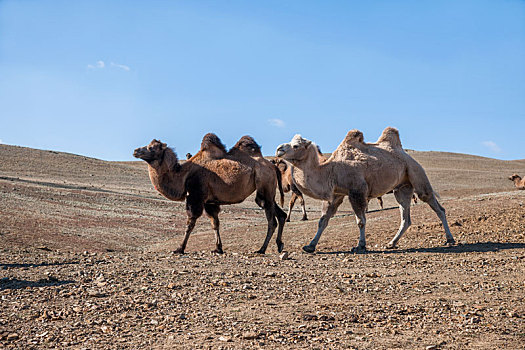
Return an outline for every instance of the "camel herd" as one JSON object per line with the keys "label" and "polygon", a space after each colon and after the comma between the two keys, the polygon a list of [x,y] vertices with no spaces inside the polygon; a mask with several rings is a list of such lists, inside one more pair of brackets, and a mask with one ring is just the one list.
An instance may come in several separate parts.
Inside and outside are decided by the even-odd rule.
{"label": "camel herd", "polygon": [[[223,253],[219,229],[219,214],[221,205],[240,203],[256,191],[255,201],[264,211],[268,222],[266,238],[257,253],[264,254],[273,234],[277,228],[276,244],[279,252],[283,251],[282,235],[285,222],[290,220],[291,211],[297,198],[301,201],[303,215],[302,220],[307,220],[303,194],[323,201],[322,213],[315,236],[309,244],[303,247],[304,252],[313,253],[330,219],[347,196],[354,212],[360,233],[358,245],[352,250],[358,252],[366,251],[365,231],[368,203],[370,199],[377,198],[382,206],[381,196],[392,192],[399,205],[401,216],[401,223],[398,231],[386,247],[394,248],[403,234],[411,224],[410,213],[411,200],[418,198],[429,205],[441,221],[445,232],[446,245],[456,244],[447,222],[444,208],[439,204],[434,191],[422,166],[403,150],[397,128],[387,127],[376,143],[365,143],[362,132],[352,129],[329,158],[324,157],[316,144],[296,134],[289,143],[281,144],[276,151],[276,160],[270,161],[264,158],[260,147],[252,137],[244,136],[228,151],[217,135],[210,133],[205,135],[198,153],[194,155],[188,154],[186,162],[179,162],[176,153],[164,143],[154,139],[146,146],[136,149],[132,155],[147,162],[150,180],[157,191],[170,200],[186,202],[187,225],[183,241],[175,253],[184,253],[190,235],[198,218],[204,213],[209,217],[215,234],[215,253]],[[280,191],[282,207],[284,200],[283,192],[293,191],[287,215],[275,201],[276,189]],[[515,182],[517,188],[525,190],[525,181],[515,174],[508,178]]]}

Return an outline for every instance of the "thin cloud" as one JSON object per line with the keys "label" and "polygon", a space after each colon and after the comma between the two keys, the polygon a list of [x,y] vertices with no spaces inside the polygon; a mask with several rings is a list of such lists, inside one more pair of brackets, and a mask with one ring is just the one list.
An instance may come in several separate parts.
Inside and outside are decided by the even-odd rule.
{"label": "thin cloud", "polygon": [[1,138],[0,140],[0,144],[3,144],[3,140]]}
{"label": "thin cloud", "polygon": [[125,71],[130,71],[130,67],[122,64],[117,64],[113,62],[111,62],[111,66],[114,67],[121,69]]}
{"label": "thin cloud", "polygon": [[95,65],[89,64],[87,66],[88,69],[102,69],[106,66],[105,65],[104,61],[100,60],[98,61],[97,61]]}
{"label": "thin cloud", "polygon": [[270,125],[281,128],[284,128],[286,125],[284,121],[280,119],[274,118],[270,119],[268,119],[268,121],[270,124]]}
{"label": "thin cloud", "polygon": [[495,153],[500,153],[502,150],[495,142],[491,141],[483,141],[482,144],[492,152]]}

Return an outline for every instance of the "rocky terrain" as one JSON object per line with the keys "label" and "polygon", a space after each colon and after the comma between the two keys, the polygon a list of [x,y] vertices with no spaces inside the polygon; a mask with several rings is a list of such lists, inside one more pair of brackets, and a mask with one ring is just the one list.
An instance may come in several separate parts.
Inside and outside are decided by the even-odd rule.
{"label": "rocky terrain", "polygon": [[305,197],[310,220],[302,223],[299,207],[282,234],[287,255],[280,256],[273,241],[265,255],[254,254],[264,239],[266,228],[264,213],[256,207],[252,197],[238,205],[224,206],[220,216],[224,255],[210,254],[215,242],[208,218],[201,218],[189,241],[185,256],[171,254],[182,238],[185,221],[184,203],[170,202],[156,193],[149,182],[144,162],[110,162],[63,153],[0,145],[0,348],[27,349],[53,348],[84,349],[210,348],[217,349],[275,348],[318,349],[525,349],[525,191],[517,191],[506,177],[515,172],[525,175],[525,160],[503,161],[461,154],[409,151],[424,167],[446,210],[451,229],[459,245],[443,248],[444,234],[438,219],[428,206],[420,202],[412,207],[412,226],[402,238],[396,251],[383,249],[399,226],[399,214],[392,195],[385,195],[385,210],[379,210],[376,201],[371,201],[367,221],[367,254],[349,253],[358,240],[358,230],[348,202],[343,204],[323,235],[315,255],[301,253],[301,247],[310,241],[316,231],[320,202]]}

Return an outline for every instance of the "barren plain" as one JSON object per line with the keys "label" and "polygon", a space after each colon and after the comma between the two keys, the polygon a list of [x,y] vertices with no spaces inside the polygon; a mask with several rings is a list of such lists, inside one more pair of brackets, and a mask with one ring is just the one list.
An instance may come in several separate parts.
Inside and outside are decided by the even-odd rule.
{"label": "barren plain", "polygon": [[367,221],[367,254],[351,254],[350,249],[357,243],[358,230],[347,200],[341,207],[323,235],[316,254],[303,254],[300,248],[314,236],[320,214],[320,202],[305,197],[310,221],[299,221],[301,214],[298,206],[282,235],[289,258],[281,260],[272,241],[265,256],[251,253],[261,246],[266,230],[265,215],[250,198],[241,204],[221,207],[221,233],[226,254],[213,255],[214,234],[206,217],[200,219],[183,256],[171,254],[182,238],[185,222],[184,204],[166,200],[151,187],[144,162],[110,162],[64,153],[0,145],[0,348],[29,349],[52,348],[81,349],[211,348],[224,349],[268,348],[299,349],[525,349],[525,191],[517,191],[507,177],[513,173],[525,174],[525,160],[505,161],[453,153],[408,151],[423,165],[447,212],[448,220],[458,245],[444,248],[444,234],[437,217],[426,204],[419,202],[412,207],[412,224],[394,251],[383,248],[399,227],[399,213],[392,195],[385,195],[385,210],[379,210],[375,201],[371,201]]}

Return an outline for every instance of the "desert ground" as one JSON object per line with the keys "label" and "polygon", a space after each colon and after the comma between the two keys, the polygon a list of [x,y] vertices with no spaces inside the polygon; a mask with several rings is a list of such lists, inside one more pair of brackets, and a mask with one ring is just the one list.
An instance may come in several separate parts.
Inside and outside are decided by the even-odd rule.
{"label": "desert ground", "polygon": [[310,221],[301,221],[300,206],[296,206],[291,222],[286,224],[283,236],[288,259],[281,259],[273,240],[265,256],[256,254],[266,234],[266,217],[251,197],[241,204],[221,207],[221,232],[225,254],[213,255],[214,237],[208,218],[201,217],[189,241],[185,256],[171,254],[182,239],[186,220],[184,204],[163,199],[150,185],[145,162],[110,162],[64,153],[0,145],[0,348],[26,349],[55,348],[78,349],[146,349],[183,348],[244,349],[248,348],[325,349],[525,349],[525,191],[518,191],[507,177],[513,173],[525,175],[525,160],[505,161],[453,153],[408,151],[423,165],[446,211],[457,246],[443,247],[444,233],[437,216],[421,201],[412,206],[412,225],[402,238],[396,250],[383,249],[399,227],[399,212],[392,195],[385,195],[385,211],[372,199],[367,216],[367,254],[351,254],[350,249],[358,243],[358,229],[347,200],[330,223],[314,254],[304,254],[300,248],[313,238],[320,215],[320,202],[305,196]]}

